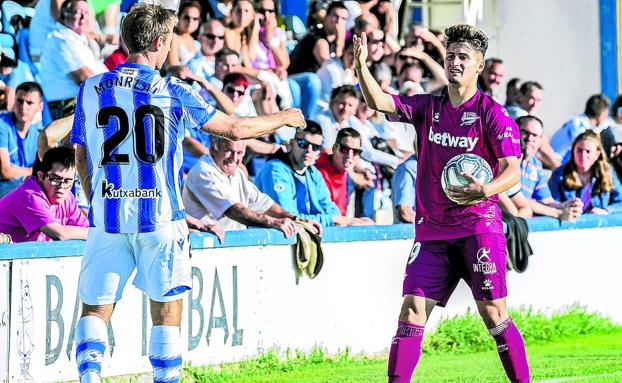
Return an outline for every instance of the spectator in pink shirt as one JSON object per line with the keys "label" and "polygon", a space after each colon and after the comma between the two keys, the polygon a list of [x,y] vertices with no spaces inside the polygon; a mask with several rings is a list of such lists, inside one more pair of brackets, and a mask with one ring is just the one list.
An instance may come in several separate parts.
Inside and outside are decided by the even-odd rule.
{"label": "spectator in pink shirt", "polygon": [[66,147],[56,147],[47,151],[43,157],[41,168],[36,175],[31,176],[19,187],[0,200],[0,232],[11,235],[13,242],[65,240],[74,239],[86,239],[89,224],[86,218],[79,208],[75,198],[70,190],[75,178],[75,155],[73,149]]}

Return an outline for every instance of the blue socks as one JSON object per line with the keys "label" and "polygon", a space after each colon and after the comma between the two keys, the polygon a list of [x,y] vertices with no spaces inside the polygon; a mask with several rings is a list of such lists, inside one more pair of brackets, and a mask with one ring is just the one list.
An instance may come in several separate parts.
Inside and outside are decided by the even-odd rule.
{"label": "blue socks", "polygon": [[101,374],[101,366],[105,349],[106,349],[107,329],[105,322],[96,316],[84,316],[78,322],[76,328],[76,359],[81,383],[99,383]]}
{"label": "blue socks", "polygon": [[151,332],[149,351],[149,358],[153,368],[153,378],[154,383],[178,383],[182,370],[182,363],[180,335],[180,328],[176,326],[153,326]]}

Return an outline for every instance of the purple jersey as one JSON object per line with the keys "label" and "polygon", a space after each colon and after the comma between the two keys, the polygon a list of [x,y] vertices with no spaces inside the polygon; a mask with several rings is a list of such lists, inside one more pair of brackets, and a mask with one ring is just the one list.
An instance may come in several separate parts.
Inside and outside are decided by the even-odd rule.
{"label": "purple jersey", "polygon": [[494,196],[486,198],[472,205],[459,205],[449,199],[444,192],[441,183],[441,176],[444,167],[450,159],[459,154],[468,153],[480,156],[488,162],[495,178],[499,173],[499,158],[521,155],[517,125],[508,115],[504,108],[489,96],[477,91],[472,98],[459,107],[455,107],[450,103],[448,94],[441,96],[423,95],[409,96],[393,96],[397,115],[390,119],[413,124],[417,132],[418,162],[416,189],[416,240],[421,241],[440,240],[460,238],[482,233],[503,233],[500,210],[497,205],[498,197]]}

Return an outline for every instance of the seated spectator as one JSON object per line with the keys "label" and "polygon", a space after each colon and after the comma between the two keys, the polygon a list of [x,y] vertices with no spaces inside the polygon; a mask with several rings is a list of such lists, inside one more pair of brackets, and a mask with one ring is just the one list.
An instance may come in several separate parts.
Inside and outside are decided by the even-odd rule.
{"label": "seated spectator", "polygon": [[280,108],[284,109],[292,107],[293,103],[292,92],[287,77],[287,69],[290,63],[289,55],[286,47],[287,37],[285,31],[278,27],[278,8],[273,0],[262,0],[257,2],[258,7],[256,16],[259,20],[259,30],[258,43],[249,52],[250,65],[254,68],[259,70],[258,78],[271,84],[274,91],[280,99],[279,104]]}
{"label": "seated spectator", "polygon": [[360,157],[361,149],[361,138],[359,133],[355,130],[351,128],[344,128],[339,131],[331,155],[325,152],[321,153],[315,165],[321,174],[329,190],[331,199],[338,206],[341,215],[347,215],[348,201],[349,197],[347,180],[349,175],[351,178],[364,177],[363,175],[359,175],[354,170]]}
{"label": "seated spectator", "polygon": [[542,97],[543,87],[538,82],[532,81],[526,81],[520,86],[517,98],[517,102],[512,104],[506,103],[507,107],[506,109],[509,115],[515,120],[523,116],[536,114],[540,107]]}
{"label": "seated spectator", "polygon": [[415,190],[417,171],[417,156],[414,154],[396,168],[392,179],[391,194],[393,206],[394,219],[394,223],[415,223],[416,211],[415,197],[416,195]]}
{"label": "seated spectator", "polygon": [[117,66],[126,62],[129,53],[125,45],[122,40],[120,40],[119,47],[115,50],[104,60],[104,64],[108,70],[114,70]]}
{"label": "seated spectator", "polygon": [[63,240],[74,239],[86,239],[89,224],[86,218],[79,208],[73,195],[69,190],[74,182],[76,169],[75,164],[75,153],[71,148],[65,147],[52,148],[44,155],[41,170],[26,180],[23,184],[0,200],[0,232],[10,234],[14,242]]}
{"label": "seated spectator", "polygon": [[44,46],[41,56],[41,69],[40,74],[43,91],[49,105],[52,118],[57,119],[73,114],[80,84],[90,76],[108,71],[102,61],[96,59],[88,44],[88,40],[85,34],[90,28],[91,21],[91,14],[89,6],[86,0],[65,0],[61,7],[59,23],[57,23],[57,28],[49,37]]}
{"label": "seated spectator", "polygon": [[[258,79],[259,71],[253,68],[242,66],[239,54],[228,48],[223,48],[216,56],[215,77],[210,80],[212,82],[224,91],[225,89],[223,83],[228,74],[244,77],[246,80],[248,90],[241,99],[244,106],[242,112],[250,112],[255,108],[255,115],[259,115],[270,114],[278,111],[278,107],[273,89],[267,82]],[[252,83],[252,88],[248,87]],[[231,98],[231,94],[227,95]]]}
{"label": "seated spectator", "polygon": [[166,62],[167,66],[174,66],[187,64],[198,55],[201,49],[200,43],[194,39],[193,34],[198,30],[201,23],[201,15],[202,11],[201,4],[197,1],[185,1],[180,4],[178,13],[179,17],[177,26],[175,27],[170,50]]}
{"label": "seated spectator", "polygon": [[295,216],[305,219],[312,219],[318,221],[324,226],[372,225],[374,221],[364,218],[352,218],[341,215],[338,206],[331,200],[329,190],[319,171],[313,165],[319,156],[322,142],[322,130],[317,124],[307,120],[307,128],[299,130],[290,142],[290,151],[286,153],[280,150],[265,164],[256,178],[258,188],[269,196],[281,206]]}
{"label": "seated spectator", "polygon": [[[249,179],[240,166],[245,153],[246,141],[231,141],[227,139],[214,136],[210,146],[210,153],[203,156],[191,170],[185,183],[182,195],[184,205],[189,214],[200,219],[202,223],[216,225],[224,231],[237,230],[243,230],[250,226],[260,226],[274,228],[283,232],[287,238],[297,232],[295,222],[298,218],[278,205],[267,195],[261,192],[257,188]],[[317,221],[300,219],[309,222],[321,232],[321,226]]]}
{"label": "seated spectator", "polygon": [[613,105],[610,118],[607,123],[608,127],[600,133],[603,149],[605,154],[615,171],[619,179],[622,181],[622,96],[618,96]]}
{"label": "seated spectator", "polygon": [[357,81],[356,75],[354,68],[353,44],[351,39],[346,41],[343,53],[340,58],[335,57],[323,63],[319,70],[318,68],[317,75],[321,82],[321,88],[320,99],[327,103],[330,101],[330,96],[333,89],[343,85],[354,85]]}
{"label": "seated spectator", "polygon": [[571,147],[575,139],[582,133],[589,129],[599,133],[603,128],[602,124],[608,118],[610,102],[608,98],[602,94],[593,95],[587,100],[584,113],[567,121],[552,137],[550,142],[553,149],[562,163],[565,163],[571,155]]}
{"label": "seated spectator", "polygon": [[217,19],[210,19],[201,25],[200,32],[198,38],[201,45],[201,54],[192,59],[188,64],[189,69],[196,75],[200,76],[208,80],[215,75],[216,55],[224,46],[224,38],[225,28],[221,21]]}
{"label": "seated spectator", "polygon": [[583,212],[603,215],[622,212],[622,186],[618,178],[614,176],[602,149],[599,135],[591,130],[586,130],[577,137],[572,145],[570,160],[563,166],[555,170],[549,180],[549,184],[553,197],[562,201],[568,201],[578,197],[583,203]]}
{"label": "seated spectator", "polygon": [[520,93],[520,78],[513,78],[508,81],[506,88],[506,96],[505,105],[506,111],[511,106],[518,106],[518,101]]}
{"label": "seated spectator", "polygon": [[0,46],[0,110],[13,110],[15,101],[15,96],[16,88],[22,83],[35,80],[32,74],[26,63],[17,59],[13,48]]}
{"label": "seated spectator", "polygon": [[501,103],[501,96],[499,93],[499,87],[505,74],[505,69],[503,60],[496,58],[487,58],[484,67],[478,78],[478,82],[477,84],[480,91],[493,97],[497,102]]}
{"label": "seated spectator", "polygon": [[400,161],[398,157],[378,150],[373,147],[371,139],[379,133],[357,119],[355,114],[359,105],[359,97],[354,87],[348,85],[344,85],[333,90],[329,106],[329,110],[321,114],[316,115],[315,120],[321,126],[323,138],[322,147],[330,154],[334,145],[338,131],[345,127],[351,127],[358,131],[361,136],[362,142],[362,158],[366,161],[396,168]]}
{"label": "seated spectator", "polygon": [[[430,93],[444,87],[448,84],[444,68],[429,55],[423,51],[413,47],[409,48],[404,48],[397,53],[396,62],[397,84],[401,94],[402,90],[403,83],[407,81],[412,81],[427,92]],[[432,78],[423,78],[425,72],[431,74]]]}
{"label": "seated spectator", "polygon": [[527,218],[532,217],[533,213],[530,205],[530,201],[525,197],[521,191],[521,185],[520,183],[504,192],[499,194],[499,199],[498,204],[502,211],[504,211],[516,217]]}
{"label": "seated spectator", "polygon": [[349,15],[347,8],[342,1],[332,1],[328,7],[326,17],[323,24],[323,28],[317,27],[311,28],[308,32],[296,46],[290,55],[291,62],[288,71],[290,75],[305,72],[316,72],[321,66],[325,62],[331,59],[331,57],[341,57],[345,46],[345,42],[347,22]]}
{"label": "seated spectator", "polygon": [[63,0],[39,0],[36,5],[34,15],[30,22],[29,31],[28,48],[32,61],[38,62],[42,53],[42,49],[45,45],[49,34],[54,31],[56,27],[56,22],[61,18],[61,5],[63,4]]}
{"label": "seated spectator", "polygon": [[581,215],[583,206],[581,200],[574,198],[562,203],[553,198],[549,189],[543,167],[542,162],[537,158],[537,154],[540,149],[543,135],[543,125],[540,119],[534,116],[522,116],[517,121],[521,136],[521,144],[523,147],[523,155],[521,161],[521,189],[524,196],[529,200],[530,206],[534,214],[553,217],[562,220],[568,220],[573,221]]}
{"label": "seated spectator", "polygon": [[35,82],[25,82],[17,87],[15,105],[12,112],[0,113],[0,197],[4,196],[17,187],[32,173],[32,168],[37,157],[37,145],[39,132],[42,128],[41,122],[36,120],[43,107],[41,87]]}
{"label": "seated spectator", "polygon": [[411,24],[405,37],[404,38],[405,44],[404,46],[408,48],[413,47],[430,55],[433,59],[439,63],[443,63],[446,53],[445,47],[442,41],[444,38],[444,33],[436,33],[420,25],[415,24]]}
{"label": "seated spectator", "polygon": [[225,27],[225,46],[230,49],[240,53],[243,64],[250,67],[252,55],[250,51],[255,50],[259,40],[259,32],[260,28],[259,21],[256,16],[253,0],[232,0],[231,23]]}

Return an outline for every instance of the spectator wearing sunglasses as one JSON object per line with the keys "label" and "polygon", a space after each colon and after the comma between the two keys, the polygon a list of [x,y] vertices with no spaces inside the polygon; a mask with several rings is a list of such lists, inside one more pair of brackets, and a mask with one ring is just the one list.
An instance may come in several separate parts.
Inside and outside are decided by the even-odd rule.
{"label": "spectator wearing sunglasses", "polygon": [[79,208],[73,195],[70,190],[74,182],[75,176],[75,154],[73,149],[62,146],[48,150],[43,157],[41,169],[34,175],[28,178],[23,184],[0,200],[0,232],[10,234],[14,242],[63,240],[74,239],[86,239],[89,224],[86,218]]}
{"label": "spectator wearing sunglasses", "polygon": [[11,112],[0,113],[0,198],[19,186],[32,172],[32,167],[35,163],[37,152],[37,143],[39,132],[42,128],[39,115],[43,108],[41,87],[36,83],[32,82],[25,82],[17,87],[14,106]]}
{"label": "spectator wearing sunglasses", "polygon": [[328,187],[332,201],[338,206],[339,210],[342,215],[347,215],[348,195],[348,187],[347,182],[348,174],[355,178],[358,174],[353,171],[360,158],[361,150],[361,136],[357,131],[351,128],[345,128],[340,130],[333,148],[332,154],[322,153],[318,159],[316,165]]}
{"label": "spectator wearing sunglasses", "polygon": [[[246,150],[247,140],[234,141],[214,136],[211,142],[209,154],[204,155],[192,169],[189,174],[183,190],[183,201],[188,213],[199,218],[201,222],[207,225],[216,225],[224,231],[237,230],[244,230],[249,226],[260,226],[274,228],[283,232],[285,236],[289,237],[297,232],[295,222],[298,218],[278,205],[268,196],[257,189],[241,166]],[[322,226],[315,221],[308,221],[320,232]]]}
{"label": "spectator wearing sunglasses", "polygon": [[187,64],[198,55],[201,49],[200,43],[192,36],[199,30],[201,22],[201,17],[202,11],[201,4],[197,1],[185,1],[180,4],[178,13],[179,15],[178,23],[174,31],[173,39],[171,43],[171,48],[166,61],[166,66],[173,66]]}
{"label": "spectator wearing sunglasses", "polygon": [[222,50],[224,46],[224,38],[225,28],[221,21],[217,19],[210,19],[201,25],[198,38],[201,45],[200,55],[198,55],[189,62],[188,65],[189,69],[196,75],[209,79],[215,75],[216,58],[216,54]]}
{"label": "spectator wearing sunglasses", "polygon": [[286,153],[281,150],[277,151],[263,167],[257,176],[255,181],[259,189],[272,198],[275,202],[295,216],[305,219],[311,219],[319,222],[324,226],[340,226],[373,224],[373,220],[346,217],[342,215],[338,207],[331,199],[329,190],[320,172],[314,165],[319,156],[322,145],[322,128],[316,123],[307,119],[305,129],[298,131],[290,142],[290,151]]}

